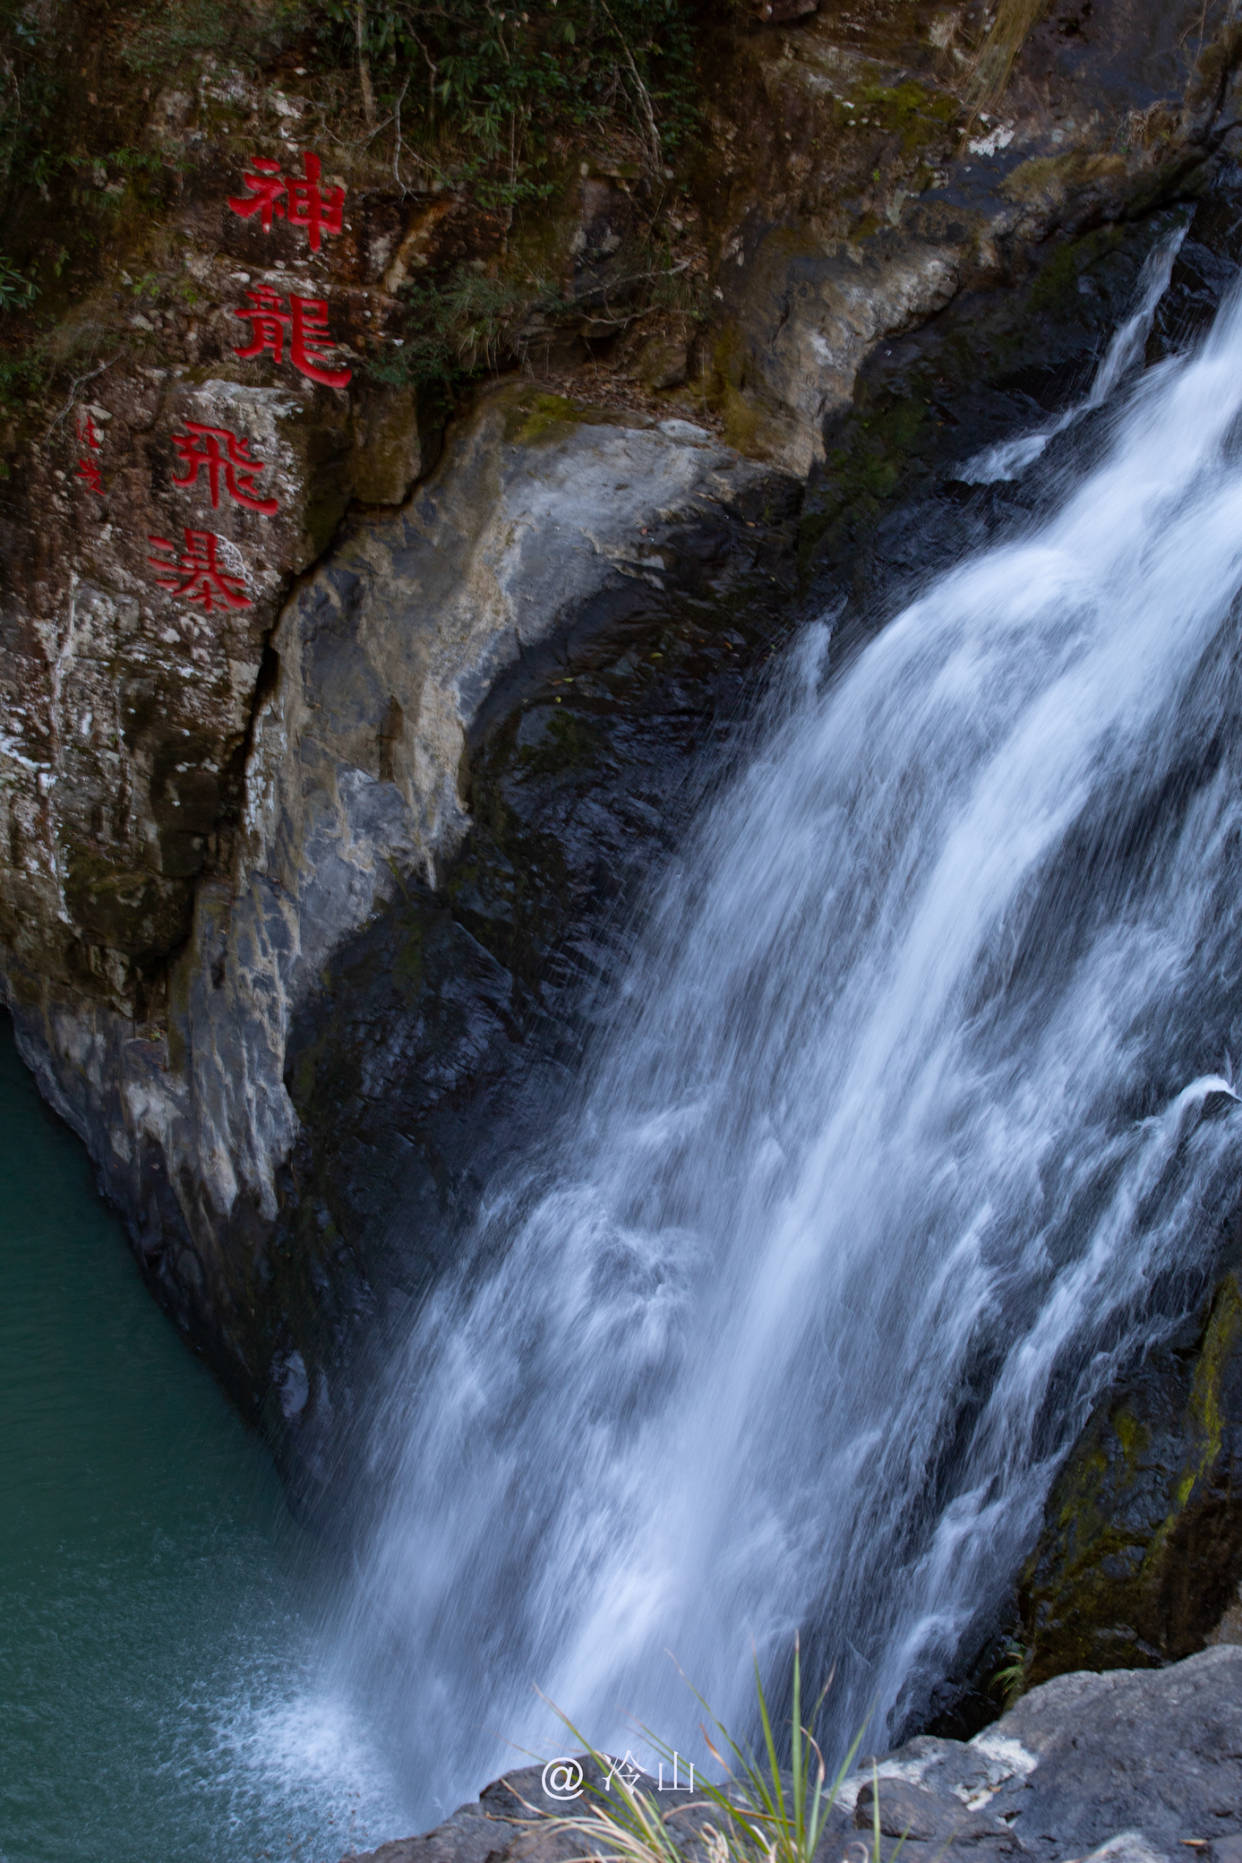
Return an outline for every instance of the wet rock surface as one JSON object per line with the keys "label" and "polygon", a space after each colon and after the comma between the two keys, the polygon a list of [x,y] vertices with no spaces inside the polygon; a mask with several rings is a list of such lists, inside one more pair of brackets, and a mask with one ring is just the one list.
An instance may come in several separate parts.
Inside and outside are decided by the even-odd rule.
{"label": "wet rock surface", "polygon": [[[846,1778],[816,1853],[817,1863],[841,1863],[870,1853],[878,1820],[881,1858],[949,1859],[951,1863],[1005,1863],[1009,1859],[1090,1859],[1096,1863],[1171,1863],[1195,1853],[1218,1863],[1235,1863],[1242,1846],[1242,1648],[1217,1648],[1157,1672],[1071,1673],[1036,1688],[994,1725],[967,1743],[922,1736],[883,1758],[869,1760]],[[535,1767],[505,1777],[431,1833],[393,1843],[347,1863],[476,1863],[518,1857],[553,1863],[584,1852],[585,1844],[546,1821],[563,1808],[548,1800]],[[684,1811],[684,1795],[651,1793],[694,1855],[693,1827],[705,1814]]]}
{"label": "wet rock surface", "polygon": [[1229,1605],[1242,1578],[1242,1303],[1236,1271],[1229,1271],[1217,1287],[1203,1323],[1151,1354],[1095,1414],[1049,1496],[1043,1536],[1021,1580],[1022,1635],[1028,1676],[1035,1681],[1075,1666],[1110,1667],[1166,1662],[1200,1648]]}
{"label": "wet rock surface", "polygon": [[[1224,1],[1068,0],[1045,10],[1001,99],[974,118],[964,101],[982,9],[899,0],[871,9],[780,2],[705,77],[711,138],[691,188],[708,308],[626,331],[639,405],[601,410],[529,381],[485,399],[444,436],[414,392],[363,375],[388,342],[404,286],[498,237],[466,200],[411,192],[345,157],[351,209],[343,242],[297,275],[333,296],[334,331],[358,375],[348,396],[235,361],[242,286],[290,289],[297,242],[226,213],[223,179],[259,146],[297,150],[319,123],[308,98],[242,86],[205,64],[194,86],[151,99],[150,145],[185,175],[167,209],[188,282],[176,311],[122,299],[127,337],[112,361],[85,313],[66,338],[90,348],[75,394],[102,434],[103,497],[73,483],[73,427],[56,411],[5,491],[0,684],[0,984],[44,1093],[85,1138],[159,1296],[272,1438],[304,1495],[319,1494],[383,1313],[434,1280],[489,1178],[557,1116],[646,883],[743,734],[767,662],[803,612],[832,612],[839,660],[936,567],[1051,499],[1061,465],[1105,443],[1106,422],[1086,420],[1021,485],[976,487],[959,476],[972,455],[1080,399],[1152,248],[1177,223],[1189,227],[1148,356],[1173,353],[1217,307],[1241,252],[1236,171],[1238,30]],[[1123,1667],[1178,1658],[1202,1640],[1242,1576],[1236,1280],[1225,1280],[1195,1322],[1113,1396],[1069,1461],[1023,1590],[1029,1677],[1096,1662],[1117,1671],[1039,1688],[976,1742],[918,1740],[881,1765],[880,1828],[913,1855],[1174,1857],[1191,1838],[1233,1863],[1242,1837],[1237,1655],[1223,1650],[1141,1677]],[[149,543],[185,521],[169,435],[191,423],[246,432],[280,515],[210,505],[204,483],[189,511],[250,562],[249,608],[188,618],[151,585]],[[608,302],[636,206],[625,178],[589,172],[549,237],[581,319],[546,335],[545,362],[584,357],[592,308]],[[435,1834],[384,1848],[385,1863],[564,1854],[564,1841],[536,1828],[497,1848],[493,1817],[523,1810],[494,1787]],[[842,1814],[854,1845],[873,1818],[865,1777]],[[533,326],[507,362],[539,349]]]}
{"label": "wet rock surface", "polygon": [[806,495],[789,475],[745,460],[696,423],[598,411],[532,385],[505,390],[449,434],[445,464],[398,517],[353,519],[323,566],[308,573],[259,653],[227,829],[187,881],[191,929],[141,1020],[14,955],[7,974],[19,1037],[51,1100],[87,1137],[157,1289],[249,1409],[259,1408],[312,1487],[348,1389],[332,1371],[354,1353],[392,1290],[415,1296],[438,1271],[487,1177],[543,1124],[590,1029],[596,988],[620,953],[645,876],[665,857],[755,701],[757,671],[806,610],[835,613],[841,657],[929,572],[1052,496],[1062,451],[1017,486],[968,487],[955,476],[969,453],[1076,400],[1123,316],[1151,247],[1193,212],[1160,342],[1177,343],[1219,298],[1238,209],[1228,168],[1198,202],[1061,246],[1026,289],[968,296],[921,332],[875,353]]}
{"label": "wet rock surface", "polygon": [[[663,859],[739,737],[755,677],[791,627],[797,486],[726,455],[700,435],[687,443],[712,492],[696,509],[621,528],[622,559],[572,611],[572,624],[526,640],[467,732],[461,769],[460,840],[445,844],[433,882],[411,874],[358,936],[341,945],[291,1024],[285,1074],[301,1132],[282,1179],[276,1243],[298,1256],[326,1233],[351,1255],[359,1287],[418,1295],[451,1255],[458,1232],[507,1154],[528,1149],[555,1118],[597,1010],[599,987],[621,961],[643,881]],[[543,538],[533,557],[566,602],[565,559]],[[580,471],[584,427],[567,455],[547,436],[547,469]],[[614,428],[608,447],[635,444]]]}

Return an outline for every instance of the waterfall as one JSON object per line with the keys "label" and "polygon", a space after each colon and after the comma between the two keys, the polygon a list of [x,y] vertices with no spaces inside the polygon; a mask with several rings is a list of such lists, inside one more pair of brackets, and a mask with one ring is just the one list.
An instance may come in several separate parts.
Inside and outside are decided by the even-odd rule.
{"label": "waterfall", "polygon": [[1242,301],[1232,302],[1194,354],[1165,361],[1131,383],[1096,464],[1064,485],[1057,510],[937,579],[839,671],[826,625],[809,627],[786,662],[747,766],[713,798],[651,906],[569,1115],[525,1169],[492,1188],[455,1270],[422,1305],[393,1369],[373,1438],[383,1503],[365,1536],[339,1638],[412,1771],[452,1802],[528,1750],[566,1751],[535,1684],[598,1743],[631,1744],[630,1715],[685,1752],[700,1714],[675,1663],[728,1723],[747,1721],[753,1650],[774,1666],[801,1625],[819,1678],[836,1671],[824,1713],[838,1751],[869,1714],[869,1746],[908,1725],[980,1616],[995,1606],[1032,1541],[1056,1463],[1117,1369],[1176,1325],[1203,1295],[1237,1190],[1239,1147],[1231,1073],[1242,960],[1242,661],[1235,642],[1242,576]]}
{"label": "waterfall", "polygon": [[962,482],[984,484],[1016,479],[1040,458],[1054,438],[1072,427],[1085,416],[1105,406],[1129,370],[1140,364],[1157,312],[1170,283],[1173,267],[1185,237],[1186,226],[1177,226],[1158,242],[1146,259],[1140,276],[1137,307],[1115,334],[1097,368],[1086,397],[1067,408],[1046,425],[989,448],[965,464],[957,475]]}

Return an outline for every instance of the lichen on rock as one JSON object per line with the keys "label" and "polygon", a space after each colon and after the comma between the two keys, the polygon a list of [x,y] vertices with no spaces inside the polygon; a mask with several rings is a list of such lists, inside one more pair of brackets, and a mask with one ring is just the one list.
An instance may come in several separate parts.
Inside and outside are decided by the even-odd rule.
{"label": "lichen on rock", "polygon": [[1043,1537],[1024,1574],[1021,1590],[1027,1680],[1033,1683],[1070,1669],[1128,1667],[1176,1660],[1202,1647],[1237,1591],[1242,1575],[1242,1287],[1231,1271],[1218,1284],[1198,1335],[1154,1352],[1093,1417],[1051,1493]]}

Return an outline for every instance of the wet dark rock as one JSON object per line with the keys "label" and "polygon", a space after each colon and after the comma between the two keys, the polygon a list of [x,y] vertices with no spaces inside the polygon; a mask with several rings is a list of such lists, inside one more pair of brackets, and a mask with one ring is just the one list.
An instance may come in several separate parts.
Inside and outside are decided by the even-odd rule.
{"label": "wet dark rock", "polygon": [[1199,1649],[1235,1594],[1242,1575],[1242,1289],[1232,1271],[1219,1283],[1204,1323],[1151,1354],[1093,1416],[1050,1493],[1042,1537],[1021,1581],[1022,1630],[1028,1677],[1036,1682],[1070,1668],[1158,1664]]}
{"label": "wet dark rock", "polygon": [[960,1800],[952,1800],[923,1786],[890,1779],[883,1784],[865,1782],[855,1800],[854,1825],[861,1829],[874,1829],[877,1816],[881,1835],[906,1838],[913,1843],[976,1845],[984,1841],[1006,1845],[1012,1851],[1017,1849],[1010,1831],[999,1819],[969,1811]]}
{"label": "wet dark rock", "polygon": [[[358,1287],[418,1297],[450,1257],[486,1181],[517,1155],[531,1155],[551,1124],[598,1011],[598,986],[620,963],[644,881],[668,854],[754,699],[754,674],[790,625],[789,560],[767,517],[736,514],[651,540],[649,567],[589,603],[571,629],[525,651],[488,699],[471,731],[462,780],[468,831],[431,883],[409,876],[370,922],[334,954],[292,1024],[284,1073],[299,1133],[279,1185],[278,1251],[300,1261],[328,1234],[353,1264]],[[800,547],[813,592],[807,605],[837,612],[834,659],[839,665],[885,613],[940,565],[1051,498],[1067,462],[1102,443],[1089,421],[1050,447],[1046,466],[1015,486],[965,487],[954,475],[969,455],[1081,398],[1115,328],[1131,311],[1140,268],[1155,242],[1189,219],[1194,250],[1238,215],[1228,174],[1199,203],[1059,247],[1025,290],[964,298],[936,322],[872,358],[859,378],[853,413],[829,431],[840,444],[802,505]],[[1176,305],[1206,289],[1201,267],[1175,283]],[[988,1697],[970,1724],[996,1711]]]}
{"label": "wet dark rock", "polygon": [[485,1184],[511,1155],[531,1152],[551,1125],[599,1006],[599,986],[618,966],[633,928],[633,903],[736,741],[748,683],[788,631],[792,619],[793,486],[777,474],[749,472],[686,520],[650,523],[640,546],[645,571],[607,579],[573,614],[571,625],[526,651],[496,680],[468,734],[462,773],[465,833],[443,857],[434,885],[412,875],[327,964],[290,1026],[283,1074],[301,1132],[281,1179],[276,1247],[297,1261],[326,1233],[350,1260],[357,1283],[387,1299],[419,1296],[446,1264]]}

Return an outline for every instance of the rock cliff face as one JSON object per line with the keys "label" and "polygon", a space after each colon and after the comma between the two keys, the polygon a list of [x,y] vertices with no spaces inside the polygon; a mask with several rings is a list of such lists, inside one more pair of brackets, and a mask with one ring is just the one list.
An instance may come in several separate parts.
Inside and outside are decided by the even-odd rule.
{"label": "rock cliff face", "polygon": [[[649,610],[681,582],[709,534],[723,564],[745,561],[747,512],[769,524],[788,497],[780,475],[740,459],[687,422],[644,428],[603,421],[566,402],[517,392],[490,401],[455,435],[443,470],[397,517],[360,523],[289,601],[267,645],[268,685],[249,724],[245,802],[232,876],[199,881],[189,942],[170,978],[165,1043],[137,1042],[132,1024],[105,1001],[68,1014],[47,991],[36,1015],[17,1006],[18,1032],[51,1059],[50,1094],[90,1135],[110,1194],[135,1217],[135,1236],[174,1313],[231,1368],[235,1385],[261,1388],[265,1350],[288,1408],[309,1357],[292,1328],[322,1329],[332,1280],[311,1237],[291,1267],[271,1247],[285,1167],[300,1126],[284,1080],[293,1012],[321,993],[327,965],[341,940],[412,884],[431,891],[463,841],[468,741],[498,687],[568,670],[570,645],[632,609]],[[384,1048],[362,1057],[376,1091],[383,1090]]]}
{"label": "rock cliff face", "polygon": [[[569,308],[552,335],[534,303],[474,359],[528,367],[445,424],[413,387],[391,384],[405,286],[472,252],[483,269],[505,261],[494,223],[466,196],[411,192],[364,139],[335,143],[322,185],[345,190],[341,230],[314,249],[306,226],[237,211],[255,154],[292,174],[329,125],[313,80],[284,66],[261,83],[206,55],[141,102],[137,154],[169,169],[162,203],[122,226],[93,293],[65,307],[52,400],[11,414],[0,676],[0,976],[22,1048],[49,1099],[85,1138],[163,1301],[307,1472],[344,1395],[337,1370],[387,1288],[433,1275],[450,1213],[531,1115],[524,1093],[571,1055],[639,876],[667,843],[755,671],[791,622],[796,563],[808,585],[908,576],[926,563],[929,528],[884,531],[913,492],[931,499],[949,461],[1064,395],[1123,308],[1163,207],[1208,189],[1232,120],[1238,36],[1226,6],[1054,5],[1026,45],[1002,102],[975,116],[966,85],[985,17],[972,8],[894,0],[861,16],[834,3],[781,27],[721,26],[703,65],[705,138],[678,185],[675,236],[704,294],[692,320],[637,301],[598,336],[597,300],[637,200],[618,164],[588,162],[545,210],[547,244]],[[107,94],[109,41],[88,47],[66,14],[67,51]]]}

